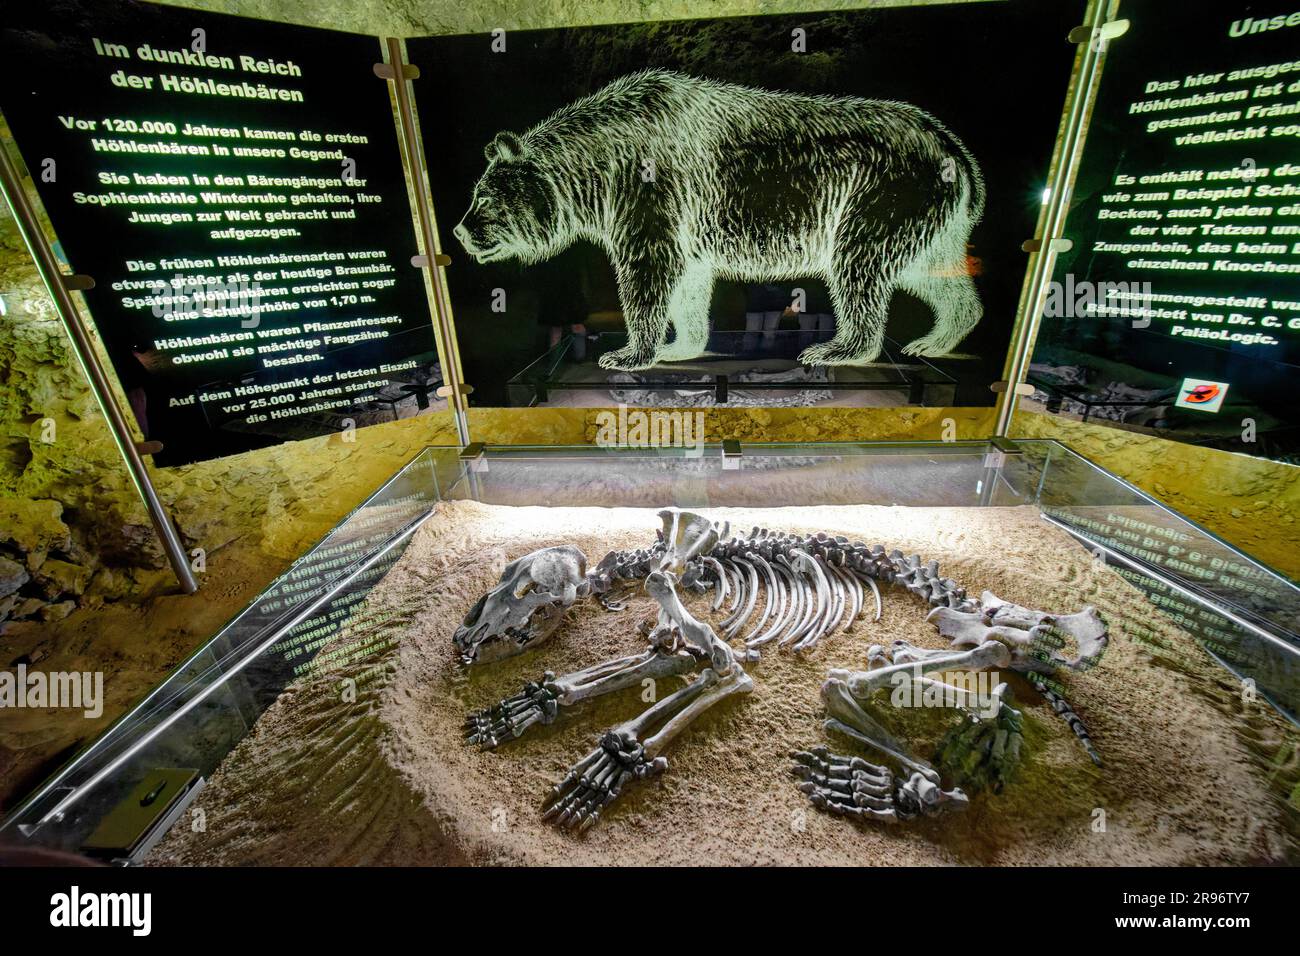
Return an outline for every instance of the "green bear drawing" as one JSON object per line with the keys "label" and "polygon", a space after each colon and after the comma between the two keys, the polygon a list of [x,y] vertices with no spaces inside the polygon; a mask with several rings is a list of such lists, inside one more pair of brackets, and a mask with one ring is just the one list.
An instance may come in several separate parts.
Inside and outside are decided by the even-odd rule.
{"label": "green bear drawing", "polygon": [[799,360],[808,365],[870,364],[880,353],[891,293],[900,288],[924,300],[936,314],[932,331],[905,346],[905,353],[931,357],[949,354],[979,322],[983,309],[966,265],[966,244],[984,206],[984,185],[978,166],[963,144],[933,116],[904,102],[772,92],[653,69],[624,77],[560,109],[521,135],[501,131],[485,149],[488,167],[474,188],[471,206],[453,233],[479,263],[515,258],[526,264],[549,258],[580,238],[604,248],[615,271],[628,334],[628,346],[602,355],[601,366],[628,371],[702,355],[709,335],[708,310],[715,279],[764,282],[815,276],[828,283],[837,319],[834,338],[806,349]]}

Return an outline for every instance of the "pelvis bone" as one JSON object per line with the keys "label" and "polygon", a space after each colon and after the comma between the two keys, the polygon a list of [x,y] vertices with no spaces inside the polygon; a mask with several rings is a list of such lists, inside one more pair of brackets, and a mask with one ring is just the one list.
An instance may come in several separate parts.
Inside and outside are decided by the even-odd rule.
{"label": "pelvis bone", "polygon": [[727,535],[729,524],[720,528],[708,519],[695,513],[666,508],[658,513],[663,525],[659,537],[664,549],[663,553],[658,563],[657,570],[672,573],[680,577],[691,562],[701,555],[706,555],[718,545],[720,535]]}
{"label": "pelvis bone", "polygon": [[508,564],[501,574],[498,585],[483,596],[470,610],[452,638],[463,663],[468,664],[493,660],[515,654],[550,637],[571,605],[590,591],[586,575],[586,557],[577,547],[562,545],[535,551]]}

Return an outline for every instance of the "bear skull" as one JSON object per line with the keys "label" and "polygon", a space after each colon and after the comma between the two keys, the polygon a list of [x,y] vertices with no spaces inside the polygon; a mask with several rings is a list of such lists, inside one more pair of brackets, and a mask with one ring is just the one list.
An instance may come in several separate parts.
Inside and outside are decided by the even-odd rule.
{"label": "bear skull", "polygon": [[471,664],[510,656],[546,639],[554,632],[568,607],[591,590],[586,575],[586,557],[578,548],[566,545],[541,549],[517,559],[506,566],[496,587],[485,594],[471,609],[452,638],[464,664]]}

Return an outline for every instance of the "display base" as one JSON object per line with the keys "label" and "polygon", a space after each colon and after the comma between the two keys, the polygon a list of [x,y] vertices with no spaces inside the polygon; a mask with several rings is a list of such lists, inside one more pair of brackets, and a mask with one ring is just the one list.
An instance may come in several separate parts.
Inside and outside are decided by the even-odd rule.
{"label": "display base", "polygon": [[958,382],[963,366],[978,367],[977,358],[957,355],[943,358],[945,369],[928,360],[903,355],[897,343],[887,339],[878,361],[859,366],[805,366],[796,359],[805,348],[825,339],[813,332],[781,330],[769,332],[713,332],[705,353],[693,359],[661,363],[650,369],[630,372],[604,369],[599,364],[600,356],[627,343],[625,336],[607,333],[584,336],[568,335],[508,382],[510,405],[530,407],[607,407],[615,403],[638,407],[861,407],[950,406],[956,403]]}

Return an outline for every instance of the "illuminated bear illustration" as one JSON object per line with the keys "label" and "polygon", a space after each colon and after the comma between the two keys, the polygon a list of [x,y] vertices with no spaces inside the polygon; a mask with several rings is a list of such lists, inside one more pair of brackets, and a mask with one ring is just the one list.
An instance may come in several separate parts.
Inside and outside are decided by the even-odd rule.
{"label": "illuminated bear illustration", "polygon": [[966,266],[966,243],[983,210],[984,184],[977,164],[957,137],[920,108],[900,102],[770,92],[658,70],[628,75],[562,108],[521,135],[501,131],[484,150],[489,164],[454,235],[480,263],[515,258],[526,264],[550,258],[581,237],[605,249],[615,270],[629,343],[600,357],[605,369],[635,370],[703,354],[709,334],[708,311],[714,280],[775,281],[816,275],[828,284],[838,321],[833,339],[806,348],[799,360],[808,365],[852,365],[873,362],[880,353],[891,293],[903,289],[926,301],[937,317],[932,331],[903,348],[908,355],[939,356],[949,353],[977,325],[983,310]]}

